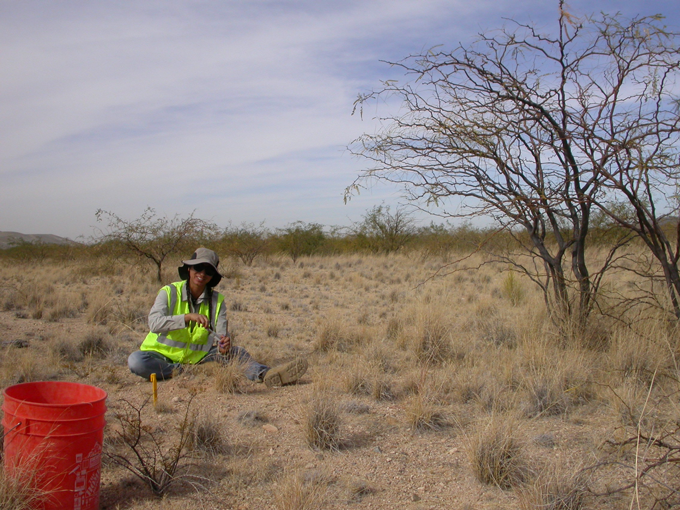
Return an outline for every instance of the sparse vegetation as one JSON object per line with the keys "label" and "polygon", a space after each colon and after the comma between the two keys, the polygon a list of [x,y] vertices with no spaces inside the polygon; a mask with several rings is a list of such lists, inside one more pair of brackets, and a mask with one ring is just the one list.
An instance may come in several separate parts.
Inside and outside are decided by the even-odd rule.
{"label": "sparse vegetation", "polygon": [[[284,353],[309,356],[310,370],[298,386],[273,389],[246,380],[239,364],[208,363],[189,367],[170,381],[159,381],[159,405],[141,410],[143,444],[151,445],[147,432],[161,439],[166,458],[181,440],[179,427],[188,401],[197,410],[181,461],[164,493],[164,503],[172,510],[185,507],[197,489],[202,497],[264,504],[275,508],[299,500],[326,508],[359,502],[378,508],[391,507],[403,487],[420,484],[405,497],[437,505],[453,492],[471,502],[481,494],[499,508],[529,508],[533,505],[586,505],[608,510],[638,493],[641,508],[650,509],[656,500],[671,504],[673,492],[662,493],[663,486],[673,486],[676,449],[677,352],[680,345],[676,329],[651,309],[640,308],[590,323],[590,341],[564,336],[544,311],[540,293],[515,272],[513,285],[523,289],[522,299],[513,303],[504,287],[509,279],[505,265],[481,264],[478,271],[435,275],[439,259],[402,252],[398,254],[309,256],[293,265],[288,257],[270,255],[241,266],[238,279],[224,279],[220,285],[229,296],[228,311],[234,344],[246,347],[255,358],[271,366],[284,362]],[[124,259],[96,262],[94,258],[54,264],[48,256],[20,279],[0,266],[0,293],[8,304],[0,314],[4,330],[0,375],[4,385],[32,380],[61,379],[90,383],[107,389],[111,407],[105,441],[120,454],[125,450],[118,419],[124,398],[138,409],[150,395],[151,386],[128,372],[126,356],[138,347],[146,331],[145,315],[158,290],[156,282]],[[571,463],[549,479],[541,466],[551,464],[557,457],[593,460],[575,469]],[[635,290],[628,272],[605,281],[608,290],[622,295]],[[49,313],[65,300],[77,303],[75,316],[50,321]],[[127,471],[107,457],[104,468],[107,479],[125,483]],[[130,509],[143,509],[149,490],[140,484],[133,492]],[[122,502],[105,489],[102,496],[110,507]],[[412,465],[413,481],[398,470]],[[37,300],[33,285],[51,297]],[[41,319],[32,318],[33,310],[42,307]],[[468,262],[482,262],[482,255],[471,255]],[[634,475],[636,462],[640,467],[636,490]]]}

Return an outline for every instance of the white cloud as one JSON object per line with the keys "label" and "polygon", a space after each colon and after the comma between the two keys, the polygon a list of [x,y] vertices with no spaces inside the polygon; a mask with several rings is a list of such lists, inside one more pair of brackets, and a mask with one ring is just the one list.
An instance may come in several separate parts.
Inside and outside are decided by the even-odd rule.
{"label": "white cloud", "polygon": [[[224,225],[229,221],[266,221],[273,227],[300,219],[328,224],[346,223],[347,216],[357,219],[363,209],[395,195],[395,190],[377,189],[344,206],[341,193],[364,164],[343,153],[343,147],[363,131],[373,131],[373,122],[350,116],[354,97],[395,73],[379,59],[394,60],[442,42],[452,46],[482,29],[503,23],[501,16],[553,19],[557,6],[536,0],[471,2],[444,0],[288,1],[240,0],[106,2],[78,1],[0,1],[0,112],[0,230],[73,236],[89,233],[97,207],[133,217],[150,204],[168,215],[193,211]],[[669,1],[617,3],[618,10],[653,9],[670,12]]]}

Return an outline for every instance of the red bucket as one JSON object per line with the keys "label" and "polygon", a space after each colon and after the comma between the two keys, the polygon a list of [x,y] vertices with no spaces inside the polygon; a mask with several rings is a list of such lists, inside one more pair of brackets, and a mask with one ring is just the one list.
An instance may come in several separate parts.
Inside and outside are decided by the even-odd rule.
{"label": "red bucket", "polygon": [[101,468],[101,457],[106,407],[106,392],[94,386],[67,382],[33,382],[11,386],[4,390],[3,418],[4,436],[4,468],[7,476],[29,478],[45,495],[39,507],[44,510],[95,510],[99,508],[99,492]]}

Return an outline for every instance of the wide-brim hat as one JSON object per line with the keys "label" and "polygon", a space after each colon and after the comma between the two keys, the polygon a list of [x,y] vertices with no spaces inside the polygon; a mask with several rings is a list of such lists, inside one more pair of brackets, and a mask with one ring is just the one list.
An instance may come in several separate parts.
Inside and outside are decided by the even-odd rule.
{"label": "wide-brim hat", "polygon": [[223,276],[218,272],[219,260],[219,256],[212,250],[201,247],[196,250],[190,259],[186,260],[183,260],[183,266],[178,267],[178,272],[182,280],[188,280],[189,276],[189,266],[193,266],[201,264],[207,264],[214,268],[215,274],[211,279],[207,286],[214,287],[219,283]]}

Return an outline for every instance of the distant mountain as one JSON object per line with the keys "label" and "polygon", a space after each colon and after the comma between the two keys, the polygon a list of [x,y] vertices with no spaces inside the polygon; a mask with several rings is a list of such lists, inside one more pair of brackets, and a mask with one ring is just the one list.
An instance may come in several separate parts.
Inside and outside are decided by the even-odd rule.
{"label": "distant mountain", "polygon": [[24,234],[16,232],[12,232],[0,231],[0,249],[6,249],[21,243],[21,242],[49,244],[70,245],[79,244],[69,239],[49,234]]}

